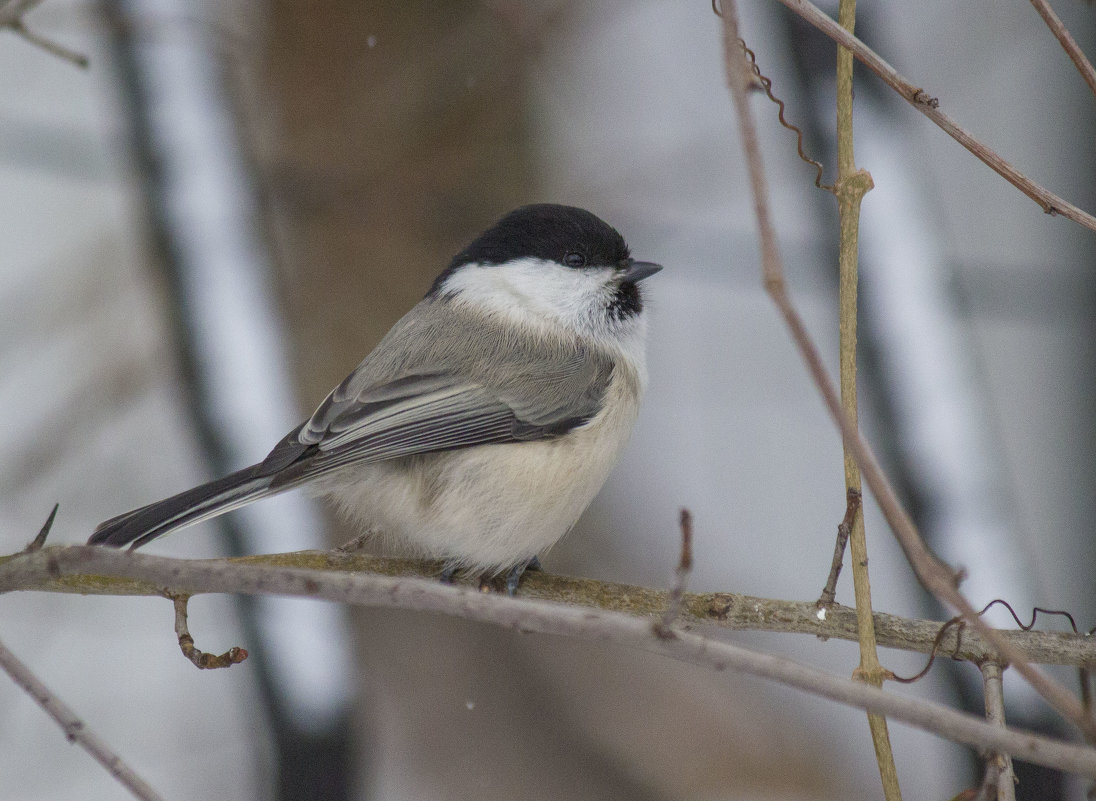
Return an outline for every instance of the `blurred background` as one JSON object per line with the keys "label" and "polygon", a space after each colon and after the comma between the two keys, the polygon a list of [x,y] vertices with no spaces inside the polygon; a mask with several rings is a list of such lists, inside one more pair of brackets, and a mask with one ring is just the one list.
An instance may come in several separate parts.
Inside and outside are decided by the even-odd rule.
{"label": "blurred background", "polygon": [[[47,0],[25,16],[28,29],[90,57],[84,71],[6,31],[0,39],[0,207],[5,239],[0,255],[0,550],[22,549],[60,501],[52,544],[83,542],[98,521],[262,458],[420,297],[455,252],[510,208],[546,200],[587,207],[622,231],[636,256],[667,266],[649,285],[651,387],[632,442],[605,489],[572,534],[544,558],[546,570],[665,587],[678,556],[677,510],[693,510],[697,561],[689,588],[814,600],[823,584],[844,502],[839,439],[761,286],[751,205],[723,71],[720,24],[707,2],[228,2]],[[746,677],[718,675],[644,654],[404,612],[342,609],[317,603],[196,598],[190,628],[204,651],[244,645],[253,657],[233,670],[197,672],[178,655],[169,601],[19,594],[0,599],[0,638],[165,796],[253,799],[870,799],[880,792],[864,715]],[[970,574],[964,588],[976,605],[1004,596],[1020,611],[1035,605],[1069,609],[1087,629],[1094,621],[1094,234],[1045,214],[857,67],[857,163],[875,176],[862,218],[862,422],[934,548]],[[862,2],[856,32],[960,122],[1037,181],[1089,211],[1096,210],[1096,101],[1028,3]],[[832,367],[836,365],[836,204],[795,156],[795,140],[761,96],[755,97],[790,290]],[[0,797],[28,800],[129,797],[24,695],[0,680]],[[817,159],[833,165],[833,46],[773,2],[743,2],[743,32]],[[292,494],[156,543],[148,551],[189,557],[323,547],[354,536],[324,508]],[[951,798],[981,771],[971,751],[892,722],[899,774],[908,798]],[[917,587],[870,500],[866,514],[875,608],[905,616],[946,616]],[[738,633],[727,637],[848,675],[857,663],[855,644]],[[908,692],[981,710],[979,674],[971,665],[941,665]],[[1020,764],[1019,798],[1083,798],[1083,784]],[[1007,684],[1012,722],[1068,736],[1021,686]],[[1091,8],[1062,0],[1056,8],[1090,56],[1096,49]],[[918,671],[922,657],[884,651],[884,665],[903,675]],[[837,600],[852,603],[847,575]]]}

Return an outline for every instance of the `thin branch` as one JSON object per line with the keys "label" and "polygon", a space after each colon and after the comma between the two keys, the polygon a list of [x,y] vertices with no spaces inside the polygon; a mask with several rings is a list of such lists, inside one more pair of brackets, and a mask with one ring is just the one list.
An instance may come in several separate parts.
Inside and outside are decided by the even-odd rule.
{"label": "thin branch", "polygon": [[1080,48],[1064,24],[1045,0],[1031,0],[1032,4],[1057,39],[1080,73],[1092,92],[1096,96],[1096,70]]}
{"label": "thin branch", "polygon": [[[1096,724],[1070,692],[1026,661],[991,627],[984,622],[970,603],[958,590],[960,574],[941,561],[929,550],[870,446],[845,414],[817,349],[787,293],[783,278],[783,269],[769,212],[768,193],[754,120],[747,100],[737,40],[739,35],[735,15],[727,12],[735,6],[730,0],[724,6],[724,44],[728,78],[738,113],[739,131],[747,162],[758,225],[764,286],[783,318],[807,368],[846,444],[854,453],[863,475],[894,535],[921,584],[939,600],[953,607],[990,641],[1002,660],[1012,665],[1044,699],[1088,736],[1096,736]],[[864,46],[826,16],[813,9],[840,32],[833,37],[854,51]],[[807,4],[793,0],[780,0],[798,9]]]}
{"label": "thin branch", "polygon": [[[1082,702],[1084,708],[1089,715],[1093,714],[1092,673],[1092,668],[1089,666],[1082,666],[1078,670]],[[1086,793],[1086,798],[1090,801],[1096,801],[1096,782],[1091,782]],[[1086,738],[1087,744],[1091,746],[1095,744],[1091,738]]]}
{"label": "thin branch", "polygon": [[175,615],[175,622],[174,626],[181,652],[187,659],[200,669],[217,669],[230,667],[247,659],[248,653],[245,649],[234,646],[220,656],[204,652],[195,647],[193,638],[188,629],[188,604],[190,596],[185,594],[169,595],[173,602]]}
{"label": "thin branch", "polygon": [[977,790],[968,790],[956,796],[952,801],[957,801],[969,799],[969,801],[998,801],[998,787],[1001,771],[997,761],[992,759],[986,761],[982,782]]}
{"label": "thin branch", "polygon": [[[987,661],[980,666],[983,678],[986,717],[989,722],[1000,727],[1006,727],[1003,685],[1003,671],[1001,665],[993,661]],[[994,797],[999,801],[1015,801],[1015,783],[1012,762],[1008,755],[991,752],[986,756],[987,768],[987,776],[997,779]]]}
{"label": "thin branch", "polygon": [[1096,231],[1096,218],[1027,178],[1019,170],[965,130],[939,109],[939,101],[900,75],[896,70],[861,41],[844,29],[835,21],[807,0],[778,0],[784,5],[840,45],[852,51],[854,56],[913,106],[984,163],[1037,203],[1047,214],[1059,214],[1091,230]]}
{"label": "thin branch", "polygon": [[35,676],[32,671],[8,650],[4,644],[0,642],[0,667],[52,717],[62,729],[68,740],[79,745],[135,796],[143,801],[162,801],[162,797],[133,771],[110,747],[87,727],[82,720]]}
{"label": "thin branch", "polygon": [[2,6],[0,6],[0,27],[6,27],[19,20],[27,13],[35,7],[41,4],[42,0],[9,0]]}
{"label": "thin branch", "polygon": [[838,525],[834,552],[829,573],[824,587],[816,604],[820,614],[824,615],[833,605],[836,599],[836,586],[842,569],[845,550],[852,528],[853,523],[860,511],[862,500],[861,492],[849,489],[846,493],[846,509],[843,519]]}
{"label": "thin branch", "polygon": [[[680,623],[725,629],[805,634],[824,639],[857,640],[855,610],[836,603],[820,618],[815,601],[780,600],[726,592],[686,593],[683,597]],[[163,586],[135,577],[119,578],[71,571],[63,575],[52,569],[58,554],[73,549],[52,547],[33,555],[21,554],[0,557],[0,592],[26,590],[95,595],[163,597]],[[651,619],[661,617],[670,602],[666,592],[645,587],[537,572],[523,576],[521,594],[532,599],[562,603],[586,609],[622,612]],[[878,643],[885,647],[928,654],[936,652],[977,664],[1000,656],[979,633],[939,621],[910,619],[875,611],[874,616]],[[317,571],[370,573],[398,577],[437,578],[442,565],[434,562],[319,551],[302,551],[195,561],[230,568],[235,565],[294,567]],[[1065,632],[1001,631],[997,633],[1030,662],[1076,666],[1096,663],[1096,638]],[[193,587],[176,584],[176,590],[196,594]],[[144,554],[145,558],[164,559]]]}
{"label": "thin branch", "polygon": [[0,9],[0,28],[8,28],[28,42],[48,52],[81,68],[86,68],[89,63],[88,57],[31,31],[25,26],[24,15],[33,8],[40,4],[43,0],[11,0]]}
{"label": "thin branch", "polygon": [[655,622],[654,629],[657,636],[667,638],[675,636],[672,628],[681,616],[688,578],[693,566],[692,545],[692,516],[688,509],[682,508],[680,512],[681,549],[679,563],[675,571],[674,583],[668,595],[666,610],[660,620]]}
{"label": "thin branch", "polygon": [[1025,732],[992,726],[979,718],[935,703],[900,696],[773,655],[760,653],[688,631],[678,631],[673,639],[662,639],[652,634],[650,618],[477,591],[468,586],[449,586],[435,580],[272,566],[225,560],[180,560],[89,546],[78,546],[17,555],[0,566],[0,589],[11,588],[10,579],[34,576],[34,580],[86,574],[142,580],[145,584],[187,594],[222,593],[305,597],[368,607],[411,609],[480,621],[516,631],[563,636],[636,648],[719,671],[734,670],[766,678],[830,700],[875,712],[956,741],[1011,754],[1017,758],[1096,779],[1096,749],[1082,747]]}
{"label": "thin branch", "polygon": [[88,57],[84,54],[66,47],[52,40],[39,35],[27,29],[21,20],[8,26],[12,31],[29,43],[55,56],[71,63],[80,68],[87,68],[90,62]]}
{"label": "thin branch", "polygon": [[[838,176],[833,189],[838,201],[840,234],[839,265],[839,324],[840,398],[844,414],[853,427],[858,426],[857,367],[858,264],[860,207],[865,194],[874,187],[870,173],[856,168],[854,153],[853,112],[853,57],[848,49],[837,47],[836,88]],[[882,687],[886,674],[879,661],[873,618],[864,515],[853,513],[848,540],[857,614],[860,661],[855,676],[875,686]],[[902,797],[886,718],[869,712],[868,721],[884,796],[887,801],[901,801]],[[847,498],[861,493],[861,476],[855,456],[848,444],[843,444],[843,467]],[[855,30],[856,0],[839,0],[839,24],[851,34]]]}

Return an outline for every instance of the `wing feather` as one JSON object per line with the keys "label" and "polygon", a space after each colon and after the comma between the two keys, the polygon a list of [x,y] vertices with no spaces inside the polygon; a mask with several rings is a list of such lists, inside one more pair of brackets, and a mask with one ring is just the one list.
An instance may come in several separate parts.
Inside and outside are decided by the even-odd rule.
{"label": "wing feather", "polygon": [[[529,441],[560,436],[593,418],[599,412],[613,371],[612,359],[601,350],[576,342],[514,344],[512,333],[487,321],[466,320],[436,302],[429,315],[451,315],[446,325],[425,326],[419,306],[396,325],[378,348],[325,399],[311,418],[278,443],[259,469],[261,475],[274,475],[276,485],[315,476],[355,463],[380,461],[412,455],[496,443]],[[482,348],[482,357],[470,360],[459,339],[472,336]],[[431,335],[430,331],[445,331],[447,336]]]}

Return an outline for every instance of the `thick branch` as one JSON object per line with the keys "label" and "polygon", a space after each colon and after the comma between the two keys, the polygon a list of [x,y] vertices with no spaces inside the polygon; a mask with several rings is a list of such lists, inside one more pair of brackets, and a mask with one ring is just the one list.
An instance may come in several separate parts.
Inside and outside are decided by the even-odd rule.
{"label": "thick branch", "polygon": [[[786,601],[732,593],[683,593],[680,624],[705,625],[728,629],[810,634],[818,637],[857,641],[856,611],[835,603],[820,620],[815,601]],[[49,567],[59,554],[86,549],[78,548],[46,548],[37,553],[0,557],[0,591],[28,590],[115,596],[163,596],[164,587],[147,579],[137,567],[127,573],[99,574],[91,568],[54,574]],[[652,618],[661,618],[670,603],[666,592],[637,586],[528,571],[522,580],[520,597],[568,604],[586,609],[622,612]],[[238,566],[294,567],[323,572],[371,574],[393,577],[437,577],[441,565],[410,560],[344,554],[337,552],[304,551],[213,560],[177,560],[141,554],[141,559],[162,562],[162,568],[182,564],[203,569],[231,569]],[[1078,666],[1096,663],[1096,642],[1082,634],[1038,631],[998,631],[1000,636],[1032,663]],[[885,647],[930,654],[943,622],[912,619],[876,612],[874,617],[878,643]],[[978,664],[997,655],[984,638],[967,627],[952,625],[936,650],[940,654]],[[178,580],[172,586],[177,592],[196,594],[206,591]],[[126,565],[126,554],[103,551]]]}
{"label": "thick branch", "polygon": [[[565,636],[632,647],[717,670],[735,670],[764,677],[838,702],[876,712],[957,741],[1010,754],[1021,759],[1096,778],[1096,750],[990,725],[981,719],[937,704],[899,696],[779,657],[755,652],[685,630],[666,640],[655,635],[648,617],[478,592],[471,588],[445,585],[437,581],[332,570],[322,571],[219,560],[178,560],[86,546],[21,553],[0,565],[0,591],[60,581],[72,576],[91,575],[138,580],[163,592],[194,594],[205,592],[290,595],[365,606],[413,609],[475,620],[519,631]],[[666,600],[662,593],[663,603],[651,615],[660,615]]]}

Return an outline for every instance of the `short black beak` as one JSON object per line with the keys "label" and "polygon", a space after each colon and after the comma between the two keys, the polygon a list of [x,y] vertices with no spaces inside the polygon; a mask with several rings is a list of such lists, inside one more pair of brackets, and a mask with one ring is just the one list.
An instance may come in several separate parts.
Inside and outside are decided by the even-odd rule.
{"label": "short black beak", "polygon": [[663,269],[662,265],[650,262],[641,261],[637,261],[633,259],[629,259],[620,266],[623,271],[622,278],[622,283],[635,283],[653,275]]}

